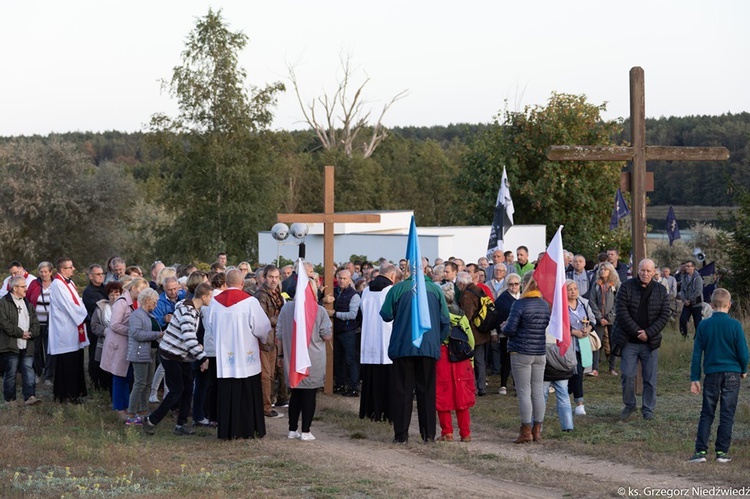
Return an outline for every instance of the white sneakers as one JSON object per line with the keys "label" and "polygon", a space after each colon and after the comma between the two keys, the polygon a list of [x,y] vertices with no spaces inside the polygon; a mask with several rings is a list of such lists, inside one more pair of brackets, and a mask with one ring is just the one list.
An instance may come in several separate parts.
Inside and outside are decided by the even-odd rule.
{"label": "white sneakers", "polygon": [[303,441],[311,441],[315,440],[315,436],[310,432],[302,432],[300,436],[300,439]]}
{"label": "white sneakers", "polygon": [[499,388],[499,392],[497,392],[501,395],[507,395],[507,388],[503,386]]}
{"label": "white sneakers", "polygon": [[300,432],[296,431],[289,431],[288,435],[288,439],[293,439],[300,438],[301,436]]}
{"label": "white sneakers", "polygon": [[577,405],[575,409],[575,415],[586,415],[586,411],[585,410],[584,405]]}

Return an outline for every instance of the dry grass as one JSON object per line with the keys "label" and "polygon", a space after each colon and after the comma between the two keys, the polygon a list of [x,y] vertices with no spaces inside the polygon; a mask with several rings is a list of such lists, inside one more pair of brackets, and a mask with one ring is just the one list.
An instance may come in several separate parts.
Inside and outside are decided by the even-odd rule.
{"label": "dry grass", "polygon": [[[199,429],[197,437],[181,438],[171,435],[171,420],[164,420],[154,437],[146,437],[140,429],[124,427],[111,412],[107,394],[95,393],[83,407],[53,404],[49,392],[38,390],[45,403],[32,408],[0,407],[0,437],[2,444],[0,478],[0,496],[25,495],[37,497],[103,495],[111,496],[256,497],[324,497],[339,496],[392,497],[409,495],[409,486],[365,469],[356,469],[355,463],[339,463],[331,456],[312,461],[297,453],[294,444],[274,433],[259,441],[217,441],[214,430]],[[722,466],[711,462],[702,466],[685,463],[691,453],[702,398],[689,394],[689,364],[692,341],[683,341],[675,330],[669,330],[660,351],[657,412],[655,421],[647,422],[634,415],[628,423],[618,421],[621,404],[619,379],[603,372],[598,379],[585,378],[586,416],[576,417],[574,433],[561,433],[554,408],[554,397],[550,398],[544,432],[546,449],[573,456],[587,456],[602,460],[602,466],[623,463],[676,477],[689,475],[707,483],[747,486],[747,464],[750,460],[750,413],[748,383],[744,383],[735,422],[731,464]],[[574,496],[598,497],[612,494],[612,484],[539,468],[530,460],[507,458],[502,451],[488,451],[480,446],[410,444],[405,449],[414,459],[446,463],[480,476],[563,489]],[[356,445],[387,448],[393,435],[390,425],[359,420],[355,400],[320,395],[315,425]],[[484,442],[507,442],[515,436],[519,423],[516,397],[497,395],[498,377],[491,376],[487,396],[479,399],[472,413],[473,434]]]}

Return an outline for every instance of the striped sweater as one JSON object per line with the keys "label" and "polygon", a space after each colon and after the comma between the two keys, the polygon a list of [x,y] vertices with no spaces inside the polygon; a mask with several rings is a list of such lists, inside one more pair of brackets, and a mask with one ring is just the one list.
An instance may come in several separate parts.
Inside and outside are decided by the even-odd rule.
{"label": "striped sweater", "polygon": [[163,356],[170,359],[188,362],[195,360],[200,360],[205,357],[205,353],[201,344],[199,343],[196,335],[200,318],[200,313],[192,305],[192,300],[184,300],[177,303],[171,320],[168,325],[159,347]]}

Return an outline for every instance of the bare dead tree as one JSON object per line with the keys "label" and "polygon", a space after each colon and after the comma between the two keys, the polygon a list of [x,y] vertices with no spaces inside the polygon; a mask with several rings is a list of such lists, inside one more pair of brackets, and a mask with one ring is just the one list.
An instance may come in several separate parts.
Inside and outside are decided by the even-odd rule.
{"label": "bare dead tree", "polygon": [[[383,117],[394,103],[407,96],[408,90],[401,91],[386,103],[374,124],[370,124],[372,109],[366,109],[367,102],[363,98],[363,90],[371,78],[366,76],[364,81],[354,89],[354,95],[350,99],[350,93],[355,84],[352,83],[353,71],[351,64],[351,56],[341,57],[342,76],[333,95],[325,94],[314,99],[308,105],[303,101],[294,67],[288,66],[289,75],[304,117],[304,121],[314,130],[323,147],[330,150],[343,150],[347,156],[351,156],[356,149],[360,151],[365,158],[370,157],[377,147],[388,135],[387,130],[382,124]],[[357,138],[360,133],[371,127],[370,136],[361,142],[357,148]]]}

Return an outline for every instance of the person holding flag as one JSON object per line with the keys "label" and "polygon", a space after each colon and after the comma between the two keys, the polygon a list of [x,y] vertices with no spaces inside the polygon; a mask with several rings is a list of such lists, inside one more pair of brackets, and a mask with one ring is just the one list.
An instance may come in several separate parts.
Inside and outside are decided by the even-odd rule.
{"label": "person holding flag", "polygon": [[[317,287],[314,279],[297,278],[294,301],[289,301],[282,307],[277,324],[277,344],[279,348],[279,362],[283,364],[287,382],[291,390],[288,413],[289,419],[289,439],[299,438],[303,441],[316,440],[310,430],[316,407],[316,396],[318,389],[324,386],[326,366],[326,343],[332,340],[332,325],[325,308],[317,304]],[[300,258],[297,265],[297,276],[306,276],[306,271]],[[300,414],[302,418],[301,433],[298,429]]]}
{"label": "person holding flag", "polygon": [[544,376],[546,364],[546,334],[547,328],[556,341],[562,357],[571,346],[570,322],[567,310],[567,290],[565,284],[565,264],[561,232],[564,227],[560,226],[545,253],[540,259],[534,272],[527,273],[524,277],[523,293],[520,299],[513,303],[508,319],[502,328],[508,338],[508,351],[516,354],[511,356],[511,366],[518,398],[521,423],[519,437],[513,442],[517,443],[540,442],[545,411]]}
{"label": "person holding flag", "polygon": [[394,443],[407,443],[414,397],[416,393],[420,435],[424,442],[435,441],[436,425],[436,362],[440,357],[440,345],[447,338],[450,327],[450,318],[445,298],[439,286],[423,274],[427,262],[421,256],[414,217],[412,217],[408,239],[406,257],[409,267],[409,277],[394,285],[388,293],[379,314],[385,322],[394,322],[388,349],[388,356],[393,362],[393,380],[391,406],[394,431]]}

